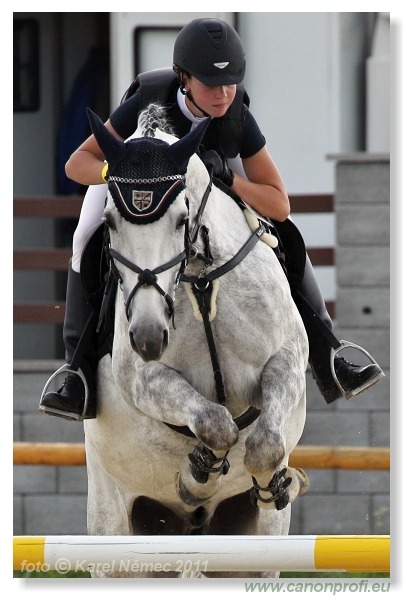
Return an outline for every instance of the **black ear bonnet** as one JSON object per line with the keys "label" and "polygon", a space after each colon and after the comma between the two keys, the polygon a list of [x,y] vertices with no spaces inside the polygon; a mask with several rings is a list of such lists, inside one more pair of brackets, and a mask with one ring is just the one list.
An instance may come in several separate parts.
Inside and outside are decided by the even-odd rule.
{"label": "black ear bonnet", "polygon": [[180,192],[185,189],[184,175],[178,174],[178,169],[169,159],[168,151],[170,146],[166,142],[153,138],[137,138],[126,142],[124,155],[116,166],[109,171],[108,184],[110,193],[119,212],[125,219],[132,223],[143,224],[150,223],[162,217]]}
{"label": "black ear bonnet", "polygon": [[87,108],[87,113],[93,133],[108,163],[108,187],[119,213],[131,223],[142,224],[150,223],[162,217],[180,192],[185,189],[185,175],[190,158],[196,151],[211,120],[206,119],[182,138],[170,145],[166,142],[157,138],[143,137],[130,139],[126,142],[117,139],[104,125],[97,115]]}

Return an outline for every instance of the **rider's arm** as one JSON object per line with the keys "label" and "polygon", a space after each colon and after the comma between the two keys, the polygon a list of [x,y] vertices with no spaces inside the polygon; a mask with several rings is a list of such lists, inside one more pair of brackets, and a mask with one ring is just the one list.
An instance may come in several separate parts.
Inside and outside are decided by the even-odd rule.
{"label": "rider's arm", "polygon": [[[65,165],[66,176],[83,185],[106,183],[102,178],[102,170],[104,166],[104,156],[94,136],[90,135],[72,154]],[[118,139],[122,140],[108,120],[105,125]]]}
{"label": "rider's arm", "polygon": [[266,146],[250,157],[242,159],[244,170],[248,179],[243,178],[241,175],[234,174],[234,181],[231,189],[246,202],[256,211],[262,215],[279,221],[283,221],[289,216],[290,210],[290,206],[287,193],[279,172],[270,156]]}
{"label": "rider's arm", "polygon": [[240,154],[246,179],[241,173],[235,174],[233,184],[231,189],[255,210],[262,215],[282,222],[289,216],[290,208],[287,192],[279,172],[267,149],[266,141],[256,121],[248,108],[244,106],[244,120],[243,135],[240,150]]}
{"label": "rider's arm", "polygon": [[[102,170],[104,166],[104,156],[92,134],[72,153],[65,166],[66,175],[71,179],[83,185],[87,185],[104,183],[102,176]],[[135,94],[117,107],[108,120],[105,125],[118,139],[123,140],[130,136],[137,127],[137,120],[139,108],[139,94]]]}

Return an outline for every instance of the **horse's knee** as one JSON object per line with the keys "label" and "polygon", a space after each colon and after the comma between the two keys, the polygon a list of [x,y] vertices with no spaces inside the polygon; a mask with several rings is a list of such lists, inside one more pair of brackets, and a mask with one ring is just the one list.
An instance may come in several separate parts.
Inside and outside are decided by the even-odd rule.
{"label": "horse's knee", "polygon": [[239,431],[237,426],[228,410],[223,406],[213,403],[206,403],[194,416],[192,429],[198,439],[214,452],[220,452],[228,450],[238,442]]}
{"label": "horse's knee", "polygon": [[249,473],[255,475],[260,473],[275,472],[284,460],[286,451],[286,446],[284,437],[278,433],[268,431],[261,427],[257,427],[247,438],[245,444],[245,450],[244,464]]}

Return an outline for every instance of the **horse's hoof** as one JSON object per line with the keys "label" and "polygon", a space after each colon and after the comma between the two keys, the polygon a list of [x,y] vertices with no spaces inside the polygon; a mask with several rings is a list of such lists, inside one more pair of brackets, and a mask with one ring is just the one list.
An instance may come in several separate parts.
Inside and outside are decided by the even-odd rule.
{"label": "horse's hoof", "polygon": [[178,495],[182,502],[189,506],[196,507],[202,506],[206,502],[211,498],[213,494],[212,495],[203,497],[197,496],[191,492],[185,484],[184,485],[180,472],[177,475],[177,482],[176,486]]}
{"label": "horse's hoof", "polygon": [[300,485],[299,495],[303,495],[309,490],[310,486],[310,481],[308,476],[305,471],[301,468],[295,468],[298,473],[297,477]]}

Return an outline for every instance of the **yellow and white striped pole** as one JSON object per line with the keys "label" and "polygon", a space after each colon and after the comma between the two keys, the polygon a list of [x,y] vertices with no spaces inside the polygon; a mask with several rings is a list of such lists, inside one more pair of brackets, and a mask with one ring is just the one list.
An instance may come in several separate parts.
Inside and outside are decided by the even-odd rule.
{"label": "yellow and white striped pole", "polygon": [[283,536],[234,536],[14,536],[14,571],[44,571],[55,570],[59,572],[101,570],[105,572],[124,571],[132,574],[149,572],[240,571],[293,571],[390,572],[390,536],[327,536],[323,535]]}

